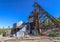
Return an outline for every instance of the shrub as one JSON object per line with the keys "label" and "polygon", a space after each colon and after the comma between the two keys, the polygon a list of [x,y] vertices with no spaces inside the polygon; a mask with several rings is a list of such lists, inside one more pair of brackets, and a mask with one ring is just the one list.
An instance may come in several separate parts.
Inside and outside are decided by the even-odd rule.
{"label": "shrub", "polygon": [[54,37],[60,37],[60,33],[57,33],[51,32],[50,31],[49,36]]}

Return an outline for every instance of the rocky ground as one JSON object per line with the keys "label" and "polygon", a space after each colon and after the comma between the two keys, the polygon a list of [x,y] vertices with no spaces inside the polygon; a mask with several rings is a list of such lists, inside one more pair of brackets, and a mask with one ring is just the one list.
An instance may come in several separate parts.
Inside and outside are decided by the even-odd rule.
{"label": "rocky ground", "polygon": [[37,36],[32,36],[30,37],[23,37],[19,38],[15,37],[0,37],[0,42],[60,42],[60,39],[55,39],[47,37],[40,36],[36,37]]}

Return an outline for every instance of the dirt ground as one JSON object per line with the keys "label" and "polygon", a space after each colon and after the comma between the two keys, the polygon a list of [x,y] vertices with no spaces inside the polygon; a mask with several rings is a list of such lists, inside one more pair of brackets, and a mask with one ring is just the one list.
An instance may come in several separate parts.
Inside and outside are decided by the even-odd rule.
{"label": "dirt ground", "polygon": [[37,36],[39,37],[33,36],[27,38],[25,37],[18,38],[14,37],[0,37],[0,42],[60,42],[60,40],[54,40],[47,37]]}

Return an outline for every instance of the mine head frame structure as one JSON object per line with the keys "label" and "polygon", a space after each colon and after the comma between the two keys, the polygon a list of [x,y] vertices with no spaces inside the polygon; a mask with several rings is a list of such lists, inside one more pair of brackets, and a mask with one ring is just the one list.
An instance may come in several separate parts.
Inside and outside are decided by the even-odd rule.
{"label": "mine head frame structure", "polygon": [[[33,6],[34,6],[34,10],[33,10],[28,18],[28,21],[30,25],[31,30],[30,31],[33,29],[36,29],[36,31],[39,35],[40,33],[40,29],[44,28],[47,29],[45,28],[50,28],[50,25],[53,25],[51,24],[48,24],[47,27],[45,23],[47,20],[51,20],[53,24],[54,26],[54,27],[59,28],[60,28],[60,22],[58,21],[46,11],[36,2],[35,2]],[[42,25],[43,23],[43,27]]]}

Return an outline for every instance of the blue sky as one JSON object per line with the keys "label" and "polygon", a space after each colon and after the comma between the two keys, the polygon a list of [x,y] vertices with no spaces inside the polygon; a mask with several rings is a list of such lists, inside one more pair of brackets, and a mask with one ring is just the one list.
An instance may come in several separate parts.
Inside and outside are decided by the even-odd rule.
{"label": "blue sky", "polygon": [[[30,13],[33,9],[33,6],[32,6],[34,2],[34,0],[0,0],[0,27],[4,27],[2,26],[6,27],[11,26],[12,28],[13,23],[18,22],[16,21],[22,20],[26,22],[29,21],[27,19],[29,18],[27,18]],[[60,0],[37,0],[38,4],[39,4],[48,12],[53,16],[56,17],[60,17]]]}

